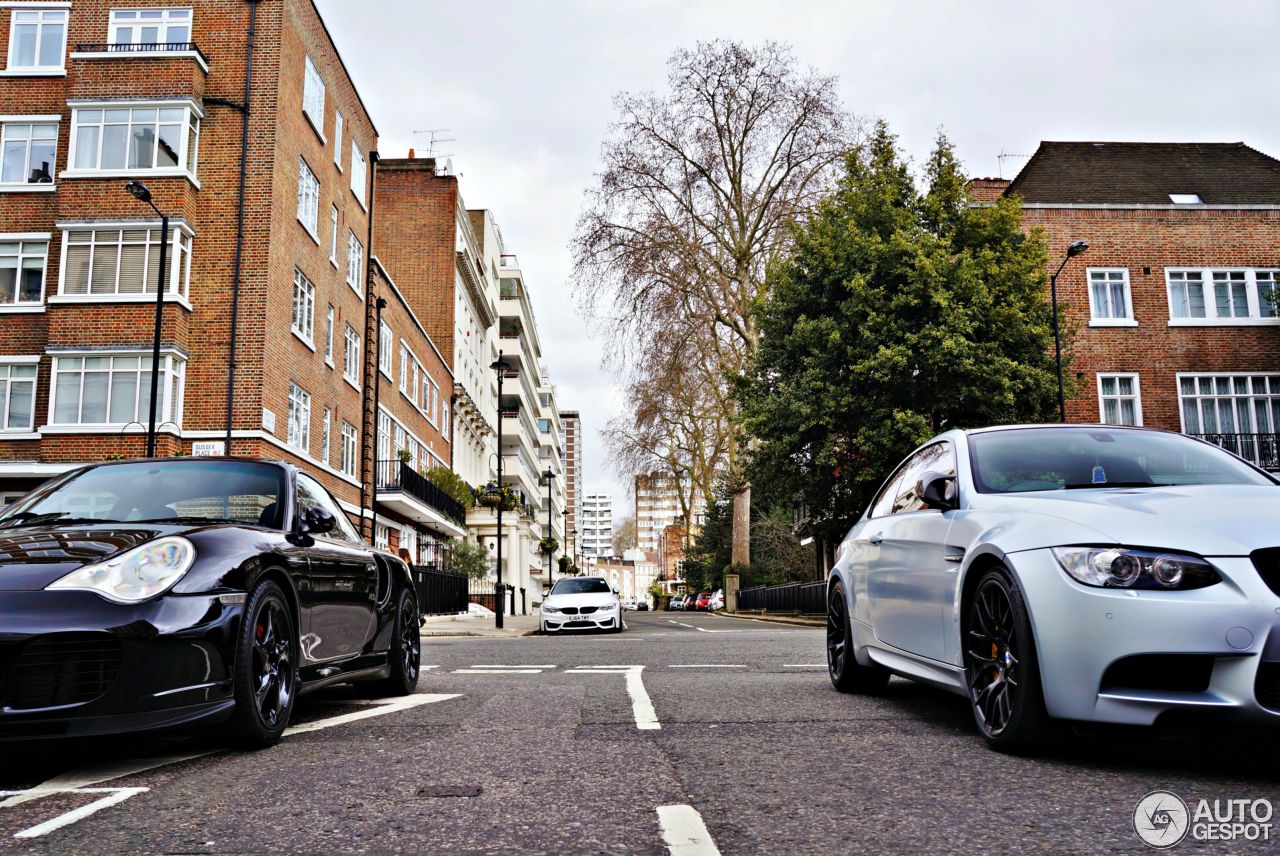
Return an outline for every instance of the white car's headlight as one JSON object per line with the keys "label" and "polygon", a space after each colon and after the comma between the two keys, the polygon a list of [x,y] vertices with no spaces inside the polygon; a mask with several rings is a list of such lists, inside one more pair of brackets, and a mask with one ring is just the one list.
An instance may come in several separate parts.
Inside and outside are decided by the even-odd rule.
{"label": "white car's headlight", "polygon": [[196,556],[195,546],[184,538],[172,536],[151,541],[104,562],[88,565],[76,570],[47,586],[47,590],[74,590],[91,591],[115,602],[129,604],[141,602],[162,593],[170,588],[189,570]]}
{"label": "white car's headlight", "polygon": [[543,604],[541,607],[542,612],[550,614],[557,614],[561,612],[561,610],[557,608]]}
{"label": "white car's headlight", "polygon": [[599,607],[599,611],[610,611],[618,607],[616,603],[608,603],[610,604],[605,604]]}
{"label": "white car's headlight", "polygon": [[1181,553],[1100,546],[1054,547],[1052,551],[1061,566],[1071,577],[1084,584],[1099,587],[1157,590],[1186,590],[1206,587],[1221,582],[1221,577],[1209,563],[1198,557]]}

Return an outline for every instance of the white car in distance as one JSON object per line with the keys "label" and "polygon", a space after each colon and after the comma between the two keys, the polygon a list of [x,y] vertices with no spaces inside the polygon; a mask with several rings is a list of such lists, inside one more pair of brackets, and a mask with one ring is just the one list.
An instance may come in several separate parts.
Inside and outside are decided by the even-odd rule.
{"label": "white car in distance", "polygon": [[576,630],[603,630],[617,633],[623,629],[621,604],[617,595],[602,577],[567,577],[558,580],[540,607],[540,630],[544,634]]}

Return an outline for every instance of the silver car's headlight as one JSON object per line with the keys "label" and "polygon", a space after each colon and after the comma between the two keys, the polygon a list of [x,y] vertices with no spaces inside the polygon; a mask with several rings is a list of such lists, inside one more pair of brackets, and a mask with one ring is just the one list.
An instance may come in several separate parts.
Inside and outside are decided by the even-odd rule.
{"label": "silver car's headlight", "polygon": [[1053,548],[1052,552],[1063,569],[1074,579],[1084,584],[1097,587],[1160,590],[1185,590],[1202,588],[1221,582],[1221,577],[1207,561],[1196,556],[1175,552],[1120,548],[1107,546],[1071,546]]}
{"label": "silver car's headlight", "polygon": [[541,607],[542,612],[550,614],[558,614],[562,611],[559,609],[554,607],[548,606],[544,604]]}
{"label": "silver car's headlight", "polygon": [[115,602],[129,604],[141,602],[160,594],[172,587],[189,570],[196,556],[195,546],[184,538],[173,536],[156,539],[104,562],[83,566],[47,586],[47,590],[72,590],[91,591]]}
{"label": "silver car's headlight", "polygon": [[609,603],[599,607],[599,611],[610,611],[618,607],[616,603]]}

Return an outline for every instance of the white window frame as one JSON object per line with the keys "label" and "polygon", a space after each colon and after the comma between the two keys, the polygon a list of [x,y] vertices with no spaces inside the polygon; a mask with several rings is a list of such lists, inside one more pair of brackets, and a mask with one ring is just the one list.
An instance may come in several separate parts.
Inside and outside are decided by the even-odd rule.
{"label": "white window frame", "polygon": [[295,382],[290,382],[287,416],[287,436],[286,441],[288,445],[300,451],[305,455],[309,455],[309,443],[311,395]]}
{"label": "white window frame", "polygon": [[380,321],[378,353],[379,359],[378,369],[389,379],[393,379],[394,363],[394,354],[392,353],[394,342],[393,332],[385,320]]}
{"label": "white window frame", "polygon": [[340,471],[346,475],[355,477],[359,458],[359,439],[357,427],[343,420],[341,430]]}
{"label": "white window frame", "polygon": [[324,406],[322,414],[321,452],[320,459],[325,466],[329,466],[330,462],[331,448],[331,409]]}
{"label": "white window frame", "polygon": [[[194,44],[193,17],[193,8],[180,6],[166,7],[157,6],[145,8],[119,8],[110,10],[109,20],[108,43],[113,47],[127,45]],[[135,40],[135,34],[140,38],[141,34],[133,31],[153,26],[159,29],[160,35],[155,43]],[[172,27],[186,27],[187,37],[183,39],[170,39],[168,30]],[[136,15],[160,12],[159,18],[143,19],[139,17],[128,19],[121,17],[125,15]],[[130,29],[130,38],[126,41],[120,38],[121,29]],[[165,54],[183,51],[147,51],[153,53]]]}
{"label": "white window frame", "polygon": [[315,286],[300,269],[295,268],[292,308],[291,331],[310,349],[315,352],[314,333],[314,322],[316,298]]}
{"label": "white window frame", "polygon": [[[135,424],[142,428],[142,419],[132,419],[122,423],[109,421],[88,423],[82,421],[84,405],[84,374],[83,361],[78,369],[67,365],[68,361],[107,358],[114,363],[116,359],[137,359],[134,415],[141,417],[149,402],[150,384],[142,382],[142,374],[150,372],[152,355],[150,351],[128,350],[60,352],[53,354],[49,382],[47,423],[49,427],[73,429],[104,429],[117,430]],[[187,358],[172,348],[161,351],[157,424],[172,423],[181,429]],[[71,374],[79,374],[81,378],[77,401],[77,420],[72,422],[58,421],[56,417],[59,377]],[[128,375],[129,369],[116,370],[113,364],[108,370],[109,378],[105,410],[109,419],[111,408],[111,396],[115,374]]]}
{"label": "white window frame", "polygon": [[359,334],[351,325],[346,324],[344,334],[344,363],[343,376],[346,381],[356,389],[360,389],[360,372],[362,344]]}
{"label": "white window frame", "polygon": [[[1140,378],[1139,373],[1133,372],[1099,372],[1096,378],[1099,409],[1099,423],[1104,424],[1125,424],[1107,422],[1105,404],[1107,400],[1132,400],[1134,404],[1135,426],[1139,427],[1143,425]],[[1118,394],[1108,396],[1103,393],[1103,379],[1113,379],[1117,381],[1117,390],[1119,379],[1131,379],[1133,383],[1133,395],[1127,395]]]}
{"label": "white window frame", "polygon": [[[38,356],[0,357],[0,437],[10,436],[16,434],[29,435],[35,431],[36,415],[36,404],[39,381]],[[30,424],[24,425],[10,424],[10,410],[14,384],[30,385]],[[14,379],[12,375],[14,369],[25,369],[33,371],[31,376]]]}
{"label": "white window frame", "polygon": [[310,56],[305,55],[302,108],[305,115],[322,142],[326,142],[323,130],[326,99],[326,87],[322,76]]}
{"label": "white window frame", "polygon": [[20,272],[23,268],[23,260],[37,258],[35,254],[26,252],[26,245],[44,244],[43,263],[41,267],[41,290],[39,299],[33,302],[16,300],[18,292],[15,281],[15,301],[11,303],[0,302],[0,314],[36,313],[45,311],[44,301],[47,293],[48,259],[52,236],[51,233],[0,233],[0,244],[18,244],[18,253],[15,258],[16,270]]}
{"label": "white window frame", "polygon": [[[1251,267],[1211,266],[1173,266],[1165,268],[1166,293],[1169,309],[1169,326],[1239,326],[1280,325],[1280,317],[1263,315],[1258,284],[1258,272],[1266,272],[1276,276],[1279,268],[1268,266]],[[1217,304],[1213,277],[1215,273],[1243,273],[1248,315],[1243,317],[1218,316]],[[1198,273],[1201,278],[1200,284],[1205,308],[1205,317],[1178,317],[1174,315],[1173,281],[1171,277],[1172,273]]]}
{"label": "white window frame", "polygon": [[[1122,267],[1090,267],[1085,270],[1090,314],[1089,326],[1139,326],[1134,316],[1132,304],[1132,288],[1128,268]],[[1097,273],[1107,275],[1123,273],[1124,317],[1103,317],[1098,314],[1100,309],[1095,300],[1093,275]],[[1109,287],[1112,283],[1108,277],[1102,281]]]}
{"label": "white window frame", "polygon": [[[71,4],[67,3],[24,3],[11,5],[8,51],[6,57],[6,69],[0,73],[6,76],[65,76],[69,25],[69,12]],[[35,51],[36,64],[25,66],[15,64],[17,44],[16,30],[19,25],[33,23],[37,24],[37,39]],[[46,25],[61,23],[62,33],[58,65],[39,65],[40,49],[44,42]],[[26,16],[35,13],[34,21],[25,20]]]}
{"label": "white window frame", "polygon": [[[69,101],[72,115],[66,169],[58,175],[64,179],[152,176],[161,177],[186,177],[197,189],[201,186],[197,176],[201,125],[204,115],[200,106],[190,99],[98,101]],[[152,110],[183,109],[182,131],[177,166],[131,167],[127,165],[127,140],[126,145],[126,165],[119,167],[101,167],[101,160],[106,126],[114,127],[122,123],[106,121],[106,111],[126,110]],[[94,156],[90,165],[76,166],[81,154],[80,131],[91,126],[98,129],[97,140],[94,146]],[[134,126],[132,112],[126,127],[150,127],[145,125]],[[97,120],[88,120],[91,113],[101,114]],[[160,125],[157,114],[156,128]]]}
{"label": "white window frame", "polygon": [[[83,223],[63,222],[56,224],[62,232],[62,241],[57,294],[46,299],[50,303],[128,303],[137,302],[154,303],[156,277],[151,269],[152,253],[148,250],[142,282],[142,292],[119,292],[119,248],[138,244],[124,241],[124,232],[148,230],[147,247],[156,247],[154,263],[159,264],[158,247],[162,224],[156,220],[141,221],[87,222]],[[175,302],[190,310],[189,293],[194,232],[184,221],[170,221],[170,244],[168,252],[169,275],[164,298],[164,302]],[[94,257],[98,246],[113,246],[112,240],[98,240],[98,233],[118,232],[114,288],[110,291],[94,291]],[[88,271],[87,293],[69,293],[67,279],[70,268],[69,255],[73,247],[87,246],[82,242],[71,243],[71,235],[91,231]]]}
{"label": "white window frame", "polygon": [[352,193],[357,199],[362,208],[368,211],[365,198],[366,188],[367,163],[365,158],[353,137],[351,144],[351,166],[350,185]]}
{"label": "white window frame", "polygon": [[307,163],[305,158],[299,158],[297,219],[317,245],[321,245],[318,235],[318,218],[320,191],[320,184],[318,179]]}
{"label": "white window frame", "polygon": [[334,368],[334,347],[336,312],[335,308],[332,304],[328,304],[326,312],[326,333],[325,362],[330,368]]}
{"label": "white window frame", "polygon": [[362,244],[353,231],[349,230],[347,269],[347,282],[357,294],[363,294],[362,283],[363,262],[364,249]]}
{"label": "white window frame", "polygon": [[[1259,426],[1256,405],[1257,399],[1266,399],[1269,403],[1280,398],[1280,372],[1177,372],[1175,378],[1181,432],[1195,435],[1280,433],[1280,414],[1273,403],[1266,408],[1271,425],[1265,430]],[[1251,403],[1244,407],[1249,416],[1249,427],[1243,431],[1238,423],[1231,431],[1225,431],[1219,426],[1212,431],[1205,431],[1204,409],[1203,404],[1206,400],[1218,401],[1224,399],[1232,400],[1233,420],[1238,418],[1236,401],[1243,399]],[[1260,393],[1252,390],[1247,393],[1235,392],[1236,380],[1242,378],[1248,380],[1252,389],[1254,378],[1264,378],[1273,392]],[[1186,418],[1186,402],[1189,398],[1195,402],[1198,431],[1190,431]],[[1200,380],[1211,380],[1215,390],[1210,393],[1199,393]],[[1196,387],[1196,392],[1189,396],[1183,393],[1183,380],[1192,380]],[[1216,391],[1217,382],[1224,378],[1231,387],[1230,392],[1222,393]],[[1215,413],[1215,422],[1220,414]]]}
{"label": "white window frame", "polygon": [[345,121],[341,111],[335,109],[335,122],[334,163],[340,173],[343,172],[342,159],[341,155],[343,148],[343,133]]}
{"label": "white window frame", "polygon": [[6,182],[0,179],[0,193],[29,192],[55,192],[56,186],[58,145],[61,117],[56,115],[44,115],[22,116],[0,116],[0,155],[6,150],[9,144],[17,141],[12,139],[10,129],[25,125],[29,130],[25,142],[24,175],[29,176],[32,168],[31,159],[31,147],[36,127],[53,126],[53,158],[49,166],[49,181],[33,182],[29,180]]}
{"label": "white window frame", "polygon": [[331,227],[329,259],[334,268],[338,268],[338,264],[336,252],[337,251],[339,227],[339,212],[336,205],[331,205]]}

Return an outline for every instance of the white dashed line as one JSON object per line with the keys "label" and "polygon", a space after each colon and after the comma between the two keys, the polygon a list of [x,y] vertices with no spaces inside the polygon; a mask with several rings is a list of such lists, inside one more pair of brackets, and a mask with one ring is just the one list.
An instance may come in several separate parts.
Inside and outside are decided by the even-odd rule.
{"label": "white dashed line", "polygon": [[700,814],[691,805],[669,805],[657,807],[661,834],[671,856],[719,856],[720,852],[712,838]]}
{"label": "white dashed line", "polygon": [[668,668],[726,668],[735,669],[733,668],[744,669],[749,667],[745,665],[715,664],[677,664],[673,665],[669,665]]}
{"label": "white dashed line", "polygon": [[640,665],[626,665],[622,666],[605,666],[583,667],[566,671],[566,674],[624,674],[626,679],[626,689],[631,699],[636,726],[640,730],[660,730],[661,727],[651,700],[644,686],[641,676],[644,666]]}
{"label": "white dashed line", "polygon": [[784,667],[789,668],[827,668],[827,664],[823,663],[817,664],[783,664]]}
{"label": "white dashed line", "polygon": [[482,675],[489,674],[542,674],[542,670],[538,669],[457,669],[450,673],[455,674]]}
{"label": "white dashed line", "polygon": [[[147,787],[130,787],[126,788],[43,788],[33,789],[41,792],[40,797],[56,794],[90,794],[101,793],[107,795],[90,803],[57,816],[49,820],[14,834],[14,838],[27,839],[40,837],[84,819],[108,807],[119,804],[136,795],[149,791]],[[28,794],[29,791],[0,791],[0,796],[16,796]]]}

